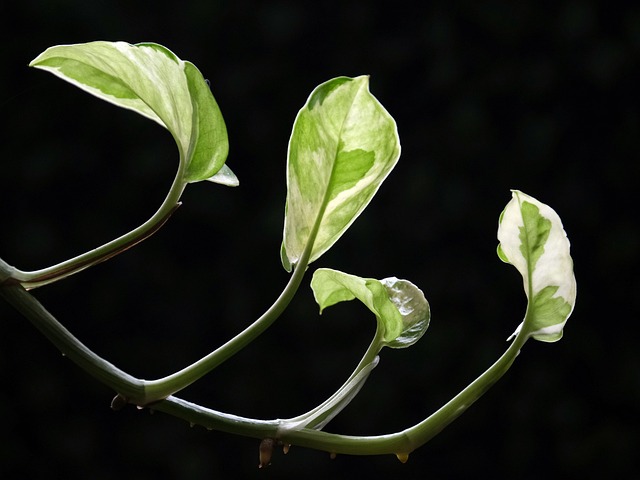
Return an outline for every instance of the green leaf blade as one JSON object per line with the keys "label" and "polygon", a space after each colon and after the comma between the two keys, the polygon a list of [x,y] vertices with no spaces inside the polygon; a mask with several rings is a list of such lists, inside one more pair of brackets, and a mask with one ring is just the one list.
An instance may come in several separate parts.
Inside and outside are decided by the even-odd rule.
{"label": "green leaf blade", "polygon": [[521,192],[514,190],[510,201],[500,216],[498,235],[499,242],[498,253],[501,260],[513,264],[523,277],[524,288],[528,299],[528,307],[524,322],[517,329],[516,334],[525,328],[527,335],[541,341],[554,342],[561,338],[564,326],[574,308],[577,291],[572,259],[570,255],[570,244],[560,218],[552,208]]}
{"label": "green leaf blade", "polygon": [[[173,136],[179,149],[181,166],[185,183],[209,179],[216,181],[215,175],[223,167],[228,151],[228,142],[226,128],[217,104],[199,71],[190,63],[181,60],[167,48],[154,43],[144,43],[133,45],[123,42],[96,41],[90,43],[50,47],[32,61],[30,66],[47,71],[91,94],[114,105],[137,112],[168,129]],[[233,184],[236,180],[229,169],[220,183]]]}
{"label": "green leaf blade", "polygon": [[191,62],[184,62],[184,67],[190,93],[192,99],[193,111],[192,132],[190,140],[189,162],[185,175],[186,182],[196,182],[211,179],[223,166],[226,160],[229,148],[226,126],[220,110],[204,78],[198,69]]}
{"label": "green leaf blade", "polygon": [[287,268],[296,264],[309,242],[313,242],[310,261],[316,260],[338,240],[368,204],[397,162],[400,154],[400,145],[394,120],[369,91],[367,76],[353,78],[339,77],[324,83],[315,89],[297,116],[290,141],[287,168],[287,196],[282,254],[283,265]]}

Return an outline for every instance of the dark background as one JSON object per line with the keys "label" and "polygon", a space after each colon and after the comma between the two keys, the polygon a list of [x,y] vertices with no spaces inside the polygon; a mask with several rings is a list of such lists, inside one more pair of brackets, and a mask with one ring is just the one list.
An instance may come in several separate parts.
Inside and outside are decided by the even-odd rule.
{"label": "dark background", "polygon": [[[0,147],[0,257],[21,269],[41,269],[99,245],[144,222],[160,204],[176,169],[177,151],[169,134],[151,121],[97,100],[46,73],[27,68],[28,62],[50,45],[98,40],[155,41],[196,64],[210,81],[228,126],[231,148],[228,163],[242,181],[237,190],[206,183],[189,186],[177,213],[155,237],[113,260],[64,281],[35,291],[35,295],[88,346],[134,376],[151,379],[171,373],[211,351],[257,318],[277,296],[288,279],[279,262],[283,213],[287,142],[296,113],[316,85],[337,75],[371,74],[371,90],[397,120],[403,149],[400,163],[352,229],[317,264],[368,277],[399,276],[419,284],[431,302],[433,317],[429,333],[412,349],[383,352],[382,361],[359,396],[326,430],[350,434],[378,434],[400,430],[426,417],[486,369],[506,348],[505,340],[523,318],[525,303],[519,274],[495,256],[497,218],[515,187],[556,208],[570,237],[578,282],[578,303],[559,344],[528,343],[508,374],[463,416],[401,465],[393,456],[329,458],[321,452],[294,447],[286,457],[278,453],[270,470],[257,470],[258,441],[205,430],[163,414],[108,409],[113,393],[66,360],[21,316],[1,302],[0,366],[1,478],[328,478],[464,478],[487,474],[495,478],[620,478],[635,470],[639,437],[640,363],[637,349],[639,232],[636,201],[640,121],[637,93],[640,38],[640,8],[593,1],[438,2],[407,6],[400,2],[239,2],[205,1],[161,2],[28,0],[1,4],[2,74],[0,78],[0,111],[4,125]],[[310,409],[335,390],[354,367],[373,333],[373,318],[359,305],[344,304],[319,316],[307,281],[289,310],[263,337],[180,396],[219,410],[260,418],[289,417]]]}

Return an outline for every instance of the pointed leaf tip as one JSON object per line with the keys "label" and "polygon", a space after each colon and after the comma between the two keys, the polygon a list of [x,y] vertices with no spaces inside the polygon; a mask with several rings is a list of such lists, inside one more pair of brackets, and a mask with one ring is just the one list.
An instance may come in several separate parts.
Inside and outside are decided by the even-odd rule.
{"label": "pointed leaf tip", "polygon": [[528,307],[524,322],[519,326],[514,335],[525,329],[527,335],[541,341],[554,342],[561,338],[564,326],[575,306],[576,294],[576,282],[573,270],[573,261],[570,255],[570,244],[560,218],[553,209],[532,197],[516,190],[512,190],[512,198],[500,216],[498,232],[499,245],[497,251],[500,259],[515,266],[522,276],[525,290],[528,300]]}
{"label": "pointed leaf tip", "polygon": [[220,170],[212,176],[206,179],[206,180],[211,182],[220,184],[231,187],[235,187],[239,186],[239,180],[231,169],[225,164],[224,164]]}

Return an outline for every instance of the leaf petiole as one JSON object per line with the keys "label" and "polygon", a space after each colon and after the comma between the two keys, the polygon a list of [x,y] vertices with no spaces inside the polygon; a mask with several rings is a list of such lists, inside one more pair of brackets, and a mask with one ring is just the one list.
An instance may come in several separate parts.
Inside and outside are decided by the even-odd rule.
{"label": "leaf petiole", "polygon": [[308,252],[300,260],[299,264],[295,268],[286,286],[278,298],[266,312],[249,326],[230,340],[196,362],[173,374],[157,380],[145,381],[145,394],[146,402],[154,401],[165,398],[181,390],[205,375],[244,348],[270,327],[284,311],[292,300],[300,285],[306,270],[309,257]]}
{"label": "leaf petiole", "polygon": [[158,231],[180,205],[180,198],[187,184],[183,179],[182,169],[179,170],[163,203],[154,215],[141,225],[135,229],[99,247],[50,267],[33,271],[23,271],[14,267],[11,272],[11,277],[28,290],[58,281],[111,258],[143,241]]}
{"label": "leaf petiole", "polygon": [[[317,230],[318,221],[310,237],[309,242],[282,293],[265,313],[248,327],[226,343],[193,364],[169,376],[156,380],[140,380],[125,373],[93,352],[75,337],[46,310],[20,283],[16,274],[17,270],[0,259],[0,294],[29,320],[65,355],[93,376],[123,396],[127,402],[141,406],[156,402],[169,396],[184,388],[200,378],[244,348],[268,328],[284,311],[298,290],[307,268]],[[163,205],[168,205],[172,198],[171,191]],[[179,184],[181,193],[184,186]]]}
{"label": "leaf petiole", "polygon": [[351,375],[337,391],[321,404],[304,414],[288,419],[282,420],[278,432],[278,436],[284,435],[288,432],[308,428],[320,430],[353,400],[364,384],[372,370],[377,366],[379,359],[378,354],[384,345],[383,340],[382,330],[377,327],[375,336],[361,360]]}

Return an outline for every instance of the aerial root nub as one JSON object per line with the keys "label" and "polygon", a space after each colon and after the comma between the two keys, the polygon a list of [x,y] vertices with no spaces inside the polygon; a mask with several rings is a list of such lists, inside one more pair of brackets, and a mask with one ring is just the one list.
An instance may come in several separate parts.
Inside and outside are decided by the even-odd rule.
{"label": "aerial root nub", "polygon": [[121,394],[118,393],[113,399],[110,406],[112,410],[117,411],[118,411],[122,409],[126,406],[128,402],[126,397],[125,397]]}
{"label": "aerial root nub", "polygon": [[267,467],[270,463],[271,457],[273,452],[273,448],[276,443],[274,439],[270,438],[266,438],[261,441],[259,448],[259,468]]}
{"label": "aerial root nub", "polygon": [[410,454],[404,453],[397,453],[396,456],[400,462],[404,464],[405,463],[408,461],[409,455]]}

